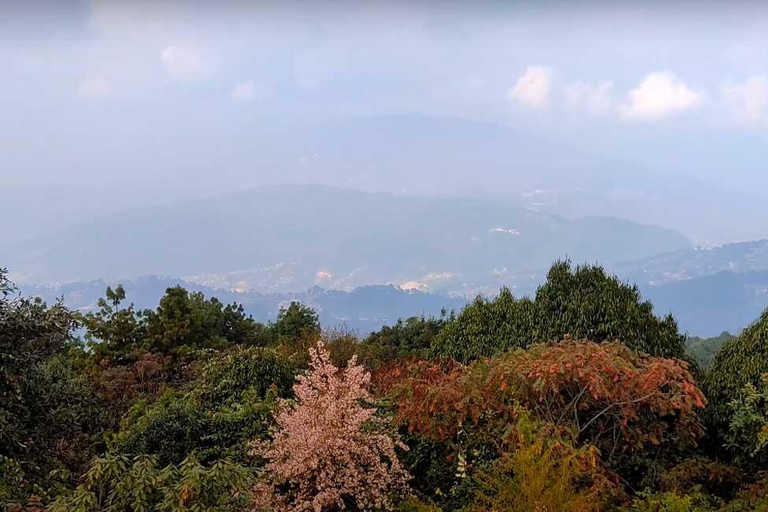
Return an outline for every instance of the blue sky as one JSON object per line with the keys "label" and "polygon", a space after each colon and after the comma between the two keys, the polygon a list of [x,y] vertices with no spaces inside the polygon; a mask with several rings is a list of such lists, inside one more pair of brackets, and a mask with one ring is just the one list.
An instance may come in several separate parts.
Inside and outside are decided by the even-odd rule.
{"label": "blue sky", "polygon": [[217,186],[216,162],[225,162],[248,173],[247,185],[259,184],[259,169],[266,165],[247,151],[253,137],[272,126],[322,122],[345,117],[414,114],[495,122],[660,173],[673,173],[706,179],[724,187],[752,193],[768,184],[765,168],[768,118],[768,7],[757,3],[682,2],[609,5],[605,2],[542,3],[537,6],[506,2],[156,2],[98,1],[94,2],[5,2],[0,22],[0,58],[4,71],[0,86],[0,151],[4,156],[0,179],[14,187],[87,184],[108,187],[127,181],[189,188],[191,194]]}

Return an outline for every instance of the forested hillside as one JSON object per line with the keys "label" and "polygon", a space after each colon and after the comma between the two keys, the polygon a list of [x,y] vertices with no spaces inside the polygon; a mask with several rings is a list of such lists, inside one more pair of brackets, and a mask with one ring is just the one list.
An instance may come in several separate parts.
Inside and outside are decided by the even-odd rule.
{"label": "forested hillside", "polygon": [[95,307],[81,312],[22,296],[0,271],[0,500],[11,511],[266,510],[397,510],[401,511],[508,510],[747,511],[768,508],[766,432],[768,423],[768,310],[739,335],[705,345],[715,353],[706,367],[685,351],[700,340],[686,341],[673,316],[660,316],[637,290],[595,266],[552,265],[542,286],[529,298],[519,298],[504,288],[493,300],[480,297],[454,314],[404,319],[361,338],[345,330],[324,329],[315,310],[295,302],[286,305],[272,321],[263,324],[247,316],[243,307],[176,286],[168,287],[154,307],[136,307],[122,286],[107,287]]}
{"label": "forested hillside", "polygon": [[284,186],[255,189],[204,200],[129,211],[85,222],[59,232],[2,248],[0,256],[13,265],[13,272],[24,281],[34,283],[65,282],[103,278],[128,278],[154,274],[178,276],[215,287],[253,289],[268,292],[302,291],[314,285],[339,288],[388,283],[428,286],[430,290],[474,289],[506,281],[507,276],[528,281],[531,273],[544,271],[552,260],[570,255],[575,261],[617,262],[690,247],[690,242],[676,231],[608,217],[568,218],[537,212],[511,202],[455,198],[422,198],[312,186]]}

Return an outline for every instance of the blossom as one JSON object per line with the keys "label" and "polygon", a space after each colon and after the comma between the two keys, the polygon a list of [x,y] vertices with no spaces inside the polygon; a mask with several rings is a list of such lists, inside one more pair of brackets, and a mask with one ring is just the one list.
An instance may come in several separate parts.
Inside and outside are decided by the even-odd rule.
{"label": "blossom", "polygon": [[407,493],[408,474],[397,459],[396,448],[408,449],[390,430],[388,421],[376,415],[369,390],[370,376],[353,356],[344,370],[333,365],[323,343],[319,341],[317,347],[310,350],[310,372],[298,377],[294,386],[295,402],[283,400],[278,413],[272,442],[265,445],[254,444],[253,452],[268,461],[261,479],[255,489],[254,508],[282,511],[319,511],[344,508],[352,502],[360,510],[392,509],[391,495]]}

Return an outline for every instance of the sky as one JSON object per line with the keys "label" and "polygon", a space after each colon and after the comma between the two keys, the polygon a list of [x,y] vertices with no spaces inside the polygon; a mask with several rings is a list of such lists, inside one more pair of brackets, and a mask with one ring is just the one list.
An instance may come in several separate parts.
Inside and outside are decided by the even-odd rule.
{"label": "sky", "polygon": [[[768,129],[768,4],[753,2],[537,2],[277,2],[3,1],[0,5],[0,151],[0,183],[11,189],[38,187],[94,187],[106,193],[131,189],[142,197],[202,194],[279,181],[280,175],[253,148],[277,127],[289,142],[293,127],[318,126],[344,119],[411,115],[495,123],[658,174],[671,174],[706,180],[723,189],[759,195],[768,184],[765,165]],[[305,175],[301,180],[325,182],[324,175]],[[467,178],[482,183],[482,167]]]}

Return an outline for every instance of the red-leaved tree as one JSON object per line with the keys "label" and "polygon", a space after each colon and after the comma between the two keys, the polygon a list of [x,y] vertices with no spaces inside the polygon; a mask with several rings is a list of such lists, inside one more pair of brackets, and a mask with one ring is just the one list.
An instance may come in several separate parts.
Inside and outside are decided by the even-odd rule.
{"label": "red-leaved tree", "polygon": [[390,429],[387,421],[377,416],[369,391],[370,376],[353,356],[343,371],[331,363],[329,352],[320,341],[315,349],[310,349],[310,370],[307,375],[299,376],[294,387],[295,403],[284,401],[277,415],[273,440],[265,445],[254,444],[254,454],[267,460],[265,471],[255,489],[254,509],[258,510],[297,511],[326,511],[351,508],[362,510],[389,510],[393,508],[393,496],[407,494],[408,474],[398,461],[395,448],[407,449]]}
{"label": "red-leaved tree", "polygon": [[607,459],[618,450],[635,450],[647,446],[684,446],[693,444],[703,431],[698,417],[706,402],[685,362],[636,353],[621,343],[598,343],[567,338],[563,341],[536,345],[462,367],[420,362],[401,372],[402,380],[390,393],[396,406],[398,422],[407,424],[411,430],[438,440],[448,440],[466,423],[477,424],[484,416],[493,421],[511,421],[517,404],[531,411],[536,418],[574,432],[580,442],[598,445]]}

